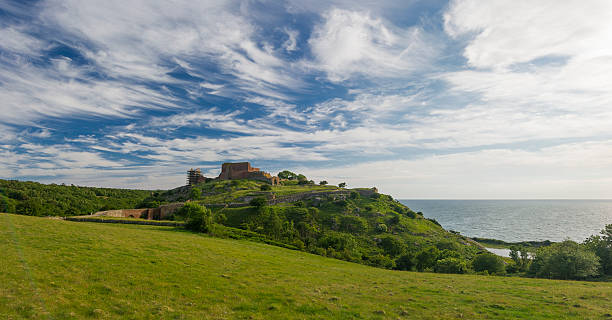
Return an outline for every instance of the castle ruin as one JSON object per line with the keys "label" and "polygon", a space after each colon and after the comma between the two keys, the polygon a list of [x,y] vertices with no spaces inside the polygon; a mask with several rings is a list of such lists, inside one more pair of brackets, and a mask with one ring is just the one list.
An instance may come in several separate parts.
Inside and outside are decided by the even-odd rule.
{"label": "castle ruin", "polygon": [[[269,173],[262,171],[258,168],[252,167],[249,162],[241,162],[237,163],[222,163],[222,171],[216,179],[221,180],[227,180],[246,179],[264,181],[273,185],[277,185],[280,184],[280,180],[277,176],[273,176]],[[206,182],[209,178],[204,177],[201,173],[200,169],[192,169],[188,170],[187,183],[190,186],[195,185],[199,183]]]}

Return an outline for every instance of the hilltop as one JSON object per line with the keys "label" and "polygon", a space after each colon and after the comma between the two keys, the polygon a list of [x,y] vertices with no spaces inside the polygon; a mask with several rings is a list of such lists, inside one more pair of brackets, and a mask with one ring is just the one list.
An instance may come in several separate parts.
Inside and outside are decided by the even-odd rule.
{"label": "hilltop", "polygon": [[608,283],[406,272],[379,269],[253,242],[214,238],[169,227],[84,223],[6,214],[0,214],[0,295],[0,316],[11,319],[34,318],[145,318],[168,319],[185,318],[214,319],[343,319],[366,318],[445,319],[454,318],[477,319],[610,319],[612,283]]}
{"label": "hilltop", "polygon": [[[188,201],[211,209],[212,218],[217,224],[227,227],[246,230],[263,235],[275,241],[289,245],[297,249],[335,258],[386,268],[411,269],[433,269],[437,260],[448,258],[458,259],[457,264],[465,264],[484,249],[467,237],[445,231],[435,220],[425,218],[422,213],[414,212],[388,195],[381,194],[374,188],[361,188],[351,189],[328,185],[300,184],[296,181],[284,181],[278,185],[270,185],[265,181],[243,179],[239,180],[212,180],[159,193],[144,200],[145,205],[152,206],[181,201]],[[432,249],[433,261],[424,261],[428,257],[422,256],[420,265],[416,255],[426,249]]]}

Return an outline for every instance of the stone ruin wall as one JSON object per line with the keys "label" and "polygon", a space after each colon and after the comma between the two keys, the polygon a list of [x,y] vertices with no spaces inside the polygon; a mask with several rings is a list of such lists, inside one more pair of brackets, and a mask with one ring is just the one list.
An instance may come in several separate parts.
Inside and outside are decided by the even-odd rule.
{"label": "stone ruin wall", "polygon": [[170,216],[181,207],[185,204],[181,202],[179,203],[173,203],[161,206],[157,208],[127,209],[111,210],[97,212],[92,215],[96,216],[102,216],[124,218],[141,218],[151,220],[162,220]]}

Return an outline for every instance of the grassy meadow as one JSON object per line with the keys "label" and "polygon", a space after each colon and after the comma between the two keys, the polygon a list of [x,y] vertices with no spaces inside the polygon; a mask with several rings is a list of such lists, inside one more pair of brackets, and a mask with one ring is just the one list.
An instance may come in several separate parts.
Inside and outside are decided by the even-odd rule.
{"label": "grassy meadow", "polygon": [[421,319],[612,319],[612,283],[596,282],[561,281],[507,277],[421,273],[385,270],[248,241],[213,238],[168,227],[74,222],[0,213],[0,319],[81,319],[85,318],[180,319],[384,319],[388,318]]}

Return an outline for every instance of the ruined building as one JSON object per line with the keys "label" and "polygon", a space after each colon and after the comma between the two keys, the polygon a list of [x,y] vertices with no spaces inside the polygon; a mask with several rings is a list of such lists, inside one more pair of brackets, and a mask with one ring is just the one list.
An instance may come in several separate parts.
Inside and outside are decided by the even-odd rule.
{"label": "ruined building", "polygon": [[195,171],[192,167],[188,172],[187,181],[187,185],[191,186],[199,183],[206,182],[207,178],[202,175],[200,170],[199,168],[195,169]]}
{"label": "ruined building", "polygon": [[224,163],[222,166],[222,171],[218,177],[219,181],[220,180],[247,179],[265,181],[273,185],[276,185],[280,183],[279,178],[270,174],[266,172],[262,171],[258,168],[251,167],[250,162],[240,162],[238,163]]}
{"label": "ruined building", "polygon": [[[277,186],[280,182],[279,178],[257,168],[251,167],[250,162],[241,162],[237,163],[222,163],[222,171],[216,179],[221,180],[249,179],[254,180],[264,181]],[[190,169],[188,172],[187,181],[187,185],[191,186],[194,185],[211,180],[211,178],[207,178],[202,175],[200,169]]]}

